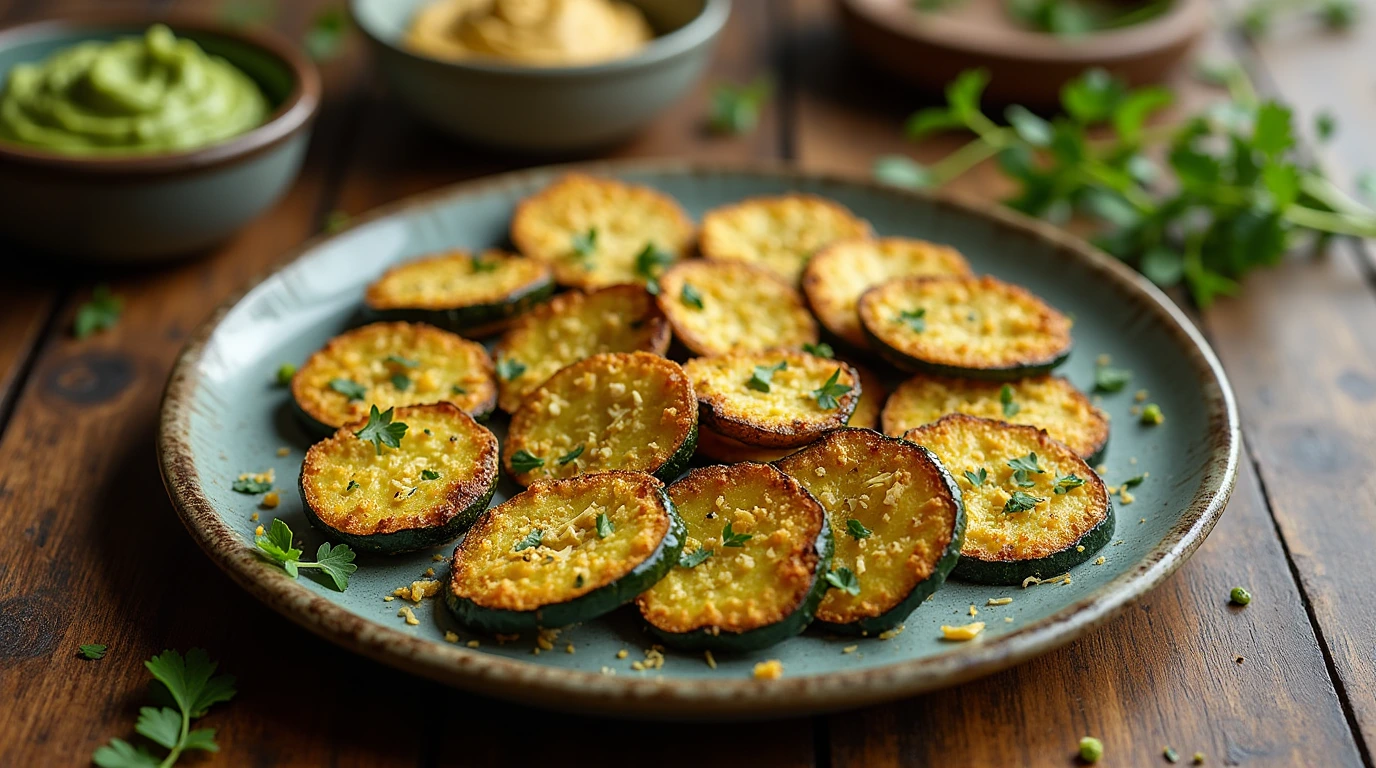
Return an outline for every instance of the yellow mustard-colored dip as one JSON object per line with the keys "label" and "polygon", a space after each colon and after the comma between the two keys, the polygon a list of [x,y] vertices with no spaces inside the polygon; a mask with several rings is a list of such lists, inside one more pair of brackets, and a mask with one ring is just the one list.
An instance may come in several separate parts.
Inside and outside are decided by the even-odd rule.
{"label": "yellow mustard-colored dip", "polygon": [[654,32],[639,9],[621,0],[437,0],[423,7],[415,16],[404,44],[415,52],[441,59],[489,58],[530,66],[551,67],[592,64],[629,56],[652,40]]}

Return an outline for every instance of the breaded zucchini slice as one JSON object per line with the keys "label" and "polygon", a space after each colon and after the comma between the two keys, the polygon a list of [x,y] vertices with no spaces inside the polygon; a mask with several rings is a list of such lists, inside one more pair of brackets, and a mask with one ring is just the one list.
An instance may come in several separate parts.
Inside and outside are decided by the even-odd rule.
{"label": "breaded zucchini slice", "polygon": [[797,285],[808,260],[821,249],[839,240],[871,236],[870,224],[836,202],[811,195],[789,194],[776,197],[757,197],[709,211],[703,218],[699,246],[702,255],[708,259],[726,261],[740,261],[765,266],[792,285]]}
{"label": "breaded zucchini slice", "polygon": [[669,327],[652,296],[640,286],[618,285],[587,293],[565,292],[517,319],[495,347],[493,353],[497,366],[500,407],[509,413],[514,413],[525,396],[566,365],[598,353],[644,351],[662,355],[667,351],[670,340]]}
{"label": "breaded zucchini slice", "polygon": [[292,378],[291,390],[297,412],[314,432],[327,434],[344,425],[367,417],[372,404],[383,410],[396,406],[451,402],[479,420],[495,410],[497,385],[493,363],[483,346],[427,324],[402,322],[377,322],[337,335],[305,362]]}
{"label": "breaded zucchini slice", "polygon": [[800,449],[798,448],[768,448],[750,445],[722,435],[700,425],[698,435],[697,454],[713,461],[730,464],[742,462],[771,463]]}
{"label": "breaded zucchini slice", "polygon": [[845,426],[862,392],[858,374],[849,364],[800,352],[772,350],[691,359],[683,366],[697,393],[700,423],[721,435],[754,446],[770,448],[790,448],[810,443],[830,431]]}
{"label": "breaded zucchini slice", "polygon": [[1046,373],[1069,357],[1072,344],[1069,319],[1024,289],[986,276],[958,278],[900,278],[870,289],[860,298],[859,317],[875,351],[897,366],[910,371],[961,377],[1008,380]]}
{"label": "breaded zucchini slice", "polygon": [[546,263],[494,250],[475,256],[465,250],[455,250],[409,261],[391,268],[369,286],[365,293],[365,305],[370,312],[382,319],[426,322],[458,332],[479,335],[499,331],[513,318],[550,297],[554,289],[553,272]]}
{"label": "breaded zucchini slice", "polygon": [[712,649],[743,651],[765,648],[801,633],[810,622],[829,585],[822,576],[829,570],[832,557],[832,533],[821,504],[794,479],[768,464],[742,463],[699,468],[669,487],[668,492],[687,529],[683,556],[664,578],[638,597],[637,603],[652,632],[669,645],[689,650]]}
{"label": "breaded zucchini slice", "polygon": [[455,539],[477,519],[492,498],[497,483],[498,441],[494,434],[449,402],[396,408],[391,421],[407,425],[397,449],[358,437],[366,422],[350,424],[308,449],[298,484],[307,518],[331,539],[344,542],[361,551],[393,553],[425,549]]}
{"label": "breaded zucchini slice", "polygon": [[684,527],[660,481],[645,473],[616,471],[541,482],[483,514],[454,552],[445,603],[460,622],[475,629],[505,634],[540,627],[558,627],[594,619],[629,601],[661,579],[678,560],[684,543]]}
{"label": "breaded zucchini slice", "polygon": [[910,430],[904,438],[931,449],[958,478],[968,520],[960,561],[952,575],[977,583],[1017,585],[1029,577],[1050,578],[1088,560],[1112,538],[1116,520],[1105,484],[1075,452],[1036,427],[1010,424],[961,414],[950,414],[931,424]]}
{"label": "breaded zucchini slice", "polygon": [[777,348],[796,348],[818,341],[818,328],[797,290],[767,270],[740,262],[717,262],[695,259],[678,263],[660,278],[661,290],[657,300],[678,339],[695,354],[708,355]]}
{"label": "breaded zucchini slice", "polygon": [[1087,397],[1063,377],[1041,376],[1004,383],[921,375],[917,375],[900,384],[885,404],[882,416],[884,433],[900,437],[910,429],[934,422],[948,413],[960,413],[1018,424],[1025,424],[1046,430],[1051,437],[1064,443],[1091,464],[1096,463],[1105,449],[1109,436],[1109,422],[1104,413],[1094,406]]}
{"label": "breaded zucchini slice", "polygon": [[832,568],[839,582],[852,585],[852,589],[832,589],[818,608],[817,620],[833,630],[860,633],[879,633],[901,624],[918,605],[943,584],[959,560],[966,523],[960,490],[943,465],[925,448],[868,430],[849,428],[834,432],[777,464],[818,498],[829,514],[837,544]]}
{"label": "breaded zucchini slice", "polygon": [[674,198],[651,188],[572,172],[518,204],[511,226],[511,239],[523,254],[551,264],[557,281],[562,285],[587,289],[622,283],[645,283],[646,275],[637,268],[637,257],[649,245],[675,260],[688,256],[691,250],[695,225]]}
{"label": "breaded zucchini slice", "polygon": [[862,348],[868,345],[859,320],[857,307],[861,295],[871,288],[896,278],[916,276],[966,276],[972,273],[963,255],[953,248],[918,239],[888,237],[876,239],[861,238],[835,242],[819,251],[807,264],[802,277],[802,289],[813,312],[829,331],[848,343]]}
{"label": "breaded zucchini slice", "polygon": [[610,470],[645,471],[669,482],[678,477],[695,451],[697,436],[697,399],[691,382],[678,363],[647,352],[598,354],[562,368],[528,396],[512,418],[503,450],[504,467],[516,481],[526,486],[535,481]]}
{"label": "breaded zucchini slice", "polygon": [[862,391],[848,422],[847,426],[869,429],[877,429],[882,409],[885,403],[886,390],[878,375],[868,368],[847,360],[857,373],[861,384]]}

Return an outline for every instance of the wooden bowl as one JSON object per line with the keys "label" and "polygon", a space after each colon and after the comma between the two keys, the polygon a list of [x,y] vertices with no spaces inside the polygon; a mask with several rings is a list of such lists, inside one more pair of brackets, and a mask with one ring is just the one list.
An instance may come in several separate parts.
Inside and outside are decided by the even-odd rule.
{"label": "wooden bowl", "polygon": [[1039,106],[1055,106],[1061,86],[1090,68],[1101,67],[1133,85],[1160,81],[1182,59],[1209,24],[1206,0],[1178,0],[1159,16],[1139,24],[1067,38],[1023,28],[1005,12],[1003,0],[966,0],[944,10],[925,12],[914,9],[911,0],[838,0],[849,36],[857,48],[879,66],[925,89],[939,90],[965,69],[984,67],[993,76],[985,94],[991,101]]}

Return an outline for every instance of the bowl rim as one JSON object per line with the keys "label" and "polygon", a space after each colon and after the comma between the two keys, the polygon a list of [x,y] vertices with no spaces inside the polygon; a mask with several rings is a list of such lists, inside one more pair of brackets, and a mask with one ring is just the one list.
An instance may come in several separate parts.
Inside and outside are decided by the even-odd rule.
{"label": "bowl rim", "polygon": [[923,14],[912,10],[908,5],[887,0],[837,0],[844,13],[874,28],[915,41],[953,51],[959,51],[1000,59],[1083,65],[1102,63],[1110,64],[1139,57],[1197,37],[1207,27],[1209,10],[1204,0],[1175,0],[1164,13],[1139,23],[1119,28],[1096,30],[1072,40],[1033,30],[1014,30],[1016,35],[991,34],[966,22],[949,19],[938,13]]}
{"label": "bowl rim", "polygon": [[147,14],[112,12],[84,15],[80,18],[51,18],[21,23],[0,29],[0,49],[37,39],[77,35],[93,28],[129,28],[135,32],[157,23],[167,24],[178,35],[184,31],[223,38],[263,51],[284,63],[294,77],[292,89],[263,124],[241,134],[210,145],[177,152],[121,155],[73,155],[34,148],[0,140],[0,161],[35,167],[47,172],[60,171],[86,174],[147,176],[206,170],[266,151],[297,134],[311,123],[319,110],[322,88],[318,70],[299,48],[273,30],[233,28],[201,16],[172,14]]}
{"label": "bowl rim", "polygon": [[[404,670],[474,692],[558,710],[639,718],[728,719],[778,717],[844,709],[901,698],[965,682],[1015,665],[1068,643],[1116,616],[1175,572],[1197,549],[1223,514],[1238,476],[1241,459],[1241,428],[1236,402],[1221,363],[1187,314],[1157,287],[1127,265],[1068,232],[994,203],[974,201],[949,192],[895,188],[862,176],[810,170],[785,161],[730,162],[655,158],[596,161],[529,168],[465,181],[401,198],[354,218],[343,232],[315,235],[287,253],[282,260],[223,301],[191,335],[172,368],[161,401],[156,443],[161,476],[173,506],[197,546],[247,592],[293,621],[336,645]],[[1053,614],[1020,626],[994,643],[973,643],[941,655],[900,661],[870,669],[783,678],[767,684],[747,679],[664,680],[615,676],[536,665],[419,638],[354,613],[309,590],[253,553],[240,534],[225,524],[202,488],[188,437],[202,358],[216,329],[230,310],[266,279],[356,227],[448,199],[549,182],[570,171],[619,177],[633,172],[746,175],[856,187],[987,220],[990,226],[1041,242],[1099,276],[1150,315],[1181,344],[1193,373],[1201,378],[1211,439],[1198,488],[1171,528],[1133,567]]]}
{"label": "bowl rim", "polygon": [[732,0],[703,0],[702,10],[683,26],[654,38],[643,48],[630,55],[599,63],[571,66],[525,66],[487,59],[465,60],[443,59],[419,53],[378,34],[360,19],[356,7],[366,0],[349,0],[348,5],[351,20],[370,42],[414,61],[445,67],[453,70],[514,77],[529,76],[560,78],[592,77],[600,75],[618,73],[653,65],[678,57],[715,39],[724,27],[730,15]]}

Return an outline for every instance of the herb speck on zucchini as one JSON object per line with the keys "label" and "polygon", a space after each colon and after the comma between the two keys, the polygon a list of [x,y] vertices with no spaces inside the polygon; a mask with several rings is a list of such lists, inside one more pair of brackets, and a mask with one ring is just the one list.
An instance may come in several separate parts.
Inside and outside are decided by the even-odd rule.
{"label": "herb speck on zucchini", "polygon": [[394,388],[400,391],[407,391],[411,386],[412,382],[410,378],[403,374],[398,373],[392,376],[390,380]]}
{"label": "herb speck on zucchini", "polygon": [[1009,460],[1008,465],[1015,470],[1012,476],[1013,483],[1019,487],[1027,488],[1035,486],[1035,482],[1028,477],[1029,473],[1038,474],[1044,474],[1044,470],[1040,467],[1035,453],[1030,453],[1026,456]]}
{"label": "herb speck on zucchini", "polygon": [[351,479],[348,483],[346,487],[346,494],[362,486],[355,480]]}
{"label": "herb speck on zucchini", "polygon": [[1079,742],[1079,756],[1085,763],[1092,764],[1096,763],[1102,758],[1104,751],[1103,744],[1099,739],[1092,737],[1082,737]]}
{"label": "herb speck on zucchini", "polygon": [[1037,505],[1046,500],[1021,491],[1014,491],[1005,505],[1003,509],[1003,513],[1017,513],[1027,511],[1032,509]]}
{"label": "herb speck on zucchini", "polygon": [[732,525],[729,521],[725,526],[722,535],[722,543],[724,547],[742,548],[747,541],[753,538],[753,534],[738,533],[733,531]]}
{"label": "herb speck on zucchini", "polygon": [[276,371],[275,378],[278,385],[283,386],[289,386],[297,370],[297,366],[291,363],[282,363]]}
{"label": "herb speck on zucchini", "polygon": [[543,530],[539,528],[535,528],[523,539],[515,545],[514,550],[518,552],[530,548],[540,547],[543,536]]}
{"label": "herb speck on zucchini", "polygon": [[421,479],[427,481],[438,480],[441,476],[439,472],[429,469],[424,469],[421,473]]}
{"label": "herb speck on zucchini", "polygon": [[653,295],[658,295],[661,290],[657,279],[664,269],[673,263],[674,259],[672,254],[659,248],[652,242],[647,242],[643,249],[636,255],[634,268],[637,275],[645,279],[647,291]]}
{"label": "herb speck on zucchini", "polygon": [[842,567],[826,573],[825,578],[828,584],[853,596],[860,594],[860,587],[858,579],[851,569]]}
{"label": "herb speck on zucchini", "polygon": [[1140,422],[1144,425],[1153,426],[1158,425],[1164,422],[1164,415],[1158,404],[1154,403],[1145,405],[1141,413]]}
{"label": "herb speck on zucchini", "polygon": [[924,333],[926,328],[925,321],[925,308],[919,308],[914,310],[905,310],[899,313],[898,319],[900,323],[904,324],[915,333]]}
{"label": "herb speck on zucchini", "polygon": [[1248,605],[1251,601],[1252,597],[1249,591],[1241,587],[1234,587],[1230,593],[1230,601],[1234,604],[1240,606]]}
{"label": "herb speck on zucchini", "polygon": [[510,381],[518,377],[526,371],[527,367],[522,363],[514,359],[508,358],[500,358],[496,363],[496,371],[499,377],[506,381]]}
{"label": "herb speck on zucchini", "polygon": [[595,522],[597,535],[599,539],[604,539],[611,535],[615,530],[615,526],[606,513],[599,513],[596,518]]}
{"label": "herb speck on zucchini", "polygon": [[450,389],[451,390],[451,394],[464,395],[468,394],[468,390],[458,385],[452,385]]}
{"label": "herb speck on zucchini", "polygon": [[838,384],[841,369],[837,368],[820,388],[812,391],[812,395],[816,398],[819,407],[826,410],[835,410],[839,405],[837,398],[851,392],[852,386]]}
{"label": "herb speck on zucchini", "polygon": [[375,404],[370,407],[369,419],[365,426],[353,434],[363,440],[371,442],[376,446],[377,455],[381,455],[384,445],[396,449],[400,449],[400,441],[407,431],[408,425],[402,422],[393,422],[394,408],[390,408],[381,413]]}
{"label": "herb speck on zucchini", "polygon": [[1016,415],[1020,410],[1020,405],[1014,401],[1014,396],[1012,388],[1010,384],[1005,384],[1000,388],[999,397],[1002,407],[1002,412],[1005,417],[1011,417]]}
{"label": "herb speck on zucchini", "polygon": [[679,560],[678,566],[691,569],[699,565],[713,555],[713,549],[701,548],[689,553],[682,553]]}
{"label": "herb speck on zucchini", "polygon": [[704,308],[703,300],[701,295],[691,284],[685,283],[682,288],[680,294],[680,301],[685,305],[700,310]]}
{"label": "herb speck on zucchini", "polygon": [[854,518],[850,518],[847,522],[846,526],[848,534],[853,538],[858,540],[870,537],[873,532],[865,526],[862,522]]}
{"label": "herb speck on zucchini", "polygon": [[809,343],[804,343],[802,348],[804,352],[815,356],[829,359],[834,358],[834,350],[828,343],[823,342],[815,344]]}
{"label": "herb speck on zucchini", "polygon": [[558,459],[557,463],[561,466],[566,465],[575,460],[582,455],[585,449],[584,444],[580,444],[563,456]]}
{"label": "herb speck on zucchini", "polygon": [[963,474],[973,487],[982,487],[988,476],[987,470],[982,467],[976,472],[966,470]]}
{"label": "herb speck on zucchini", "polygon": [[747,387],[753,390],[765,393],[769,393],[771,390],[772,376],[775,372],[787,369],[787,361],[781,361],[773,366],[754,366],[751,378],[747,382]]}
{"label": "herb speck on zucchini", "polygon": [[545,464],[544,459],[530,453],[524,449],[519,449],[511,456],[511,466],[514,471],[522,474],[544,466]]}
{"label": "herb speck on zucchini", "polygon": [[575,233],[572,238],[572,247],[575,255],[590,268],[589,261],[596,251],[598,231],[595,226],[582,233]]}
{"label": "herb speck on zucchini", "polygon": [[398,365],[407,368],[417,368],[421,363],[417,360],[411,360],[395,354],[390,354],[385,358],[385,362]]}
{"label": "herb speck on zucchini", "polygon": [[351,401],[357,401],[365,399],[367,392],[367,387],[347,379],[333,379],[328,384],[329,388],[334,391],[345,396]]}
{"label": "herb speck on zucchini", "polygon": [[473,273],[485,273],[495,271],[499,265],[498,259],[485,259],[478,257],[474,257],[471,262],[472,270]]}
{"label": "herb speck on zucchini", "polygon": [[1064,494],[1085,484],[1085,480],[1072,473],[1067,475],[1059,476],[1055,481],[1053,485],[1053,492],[1058,495]]}

